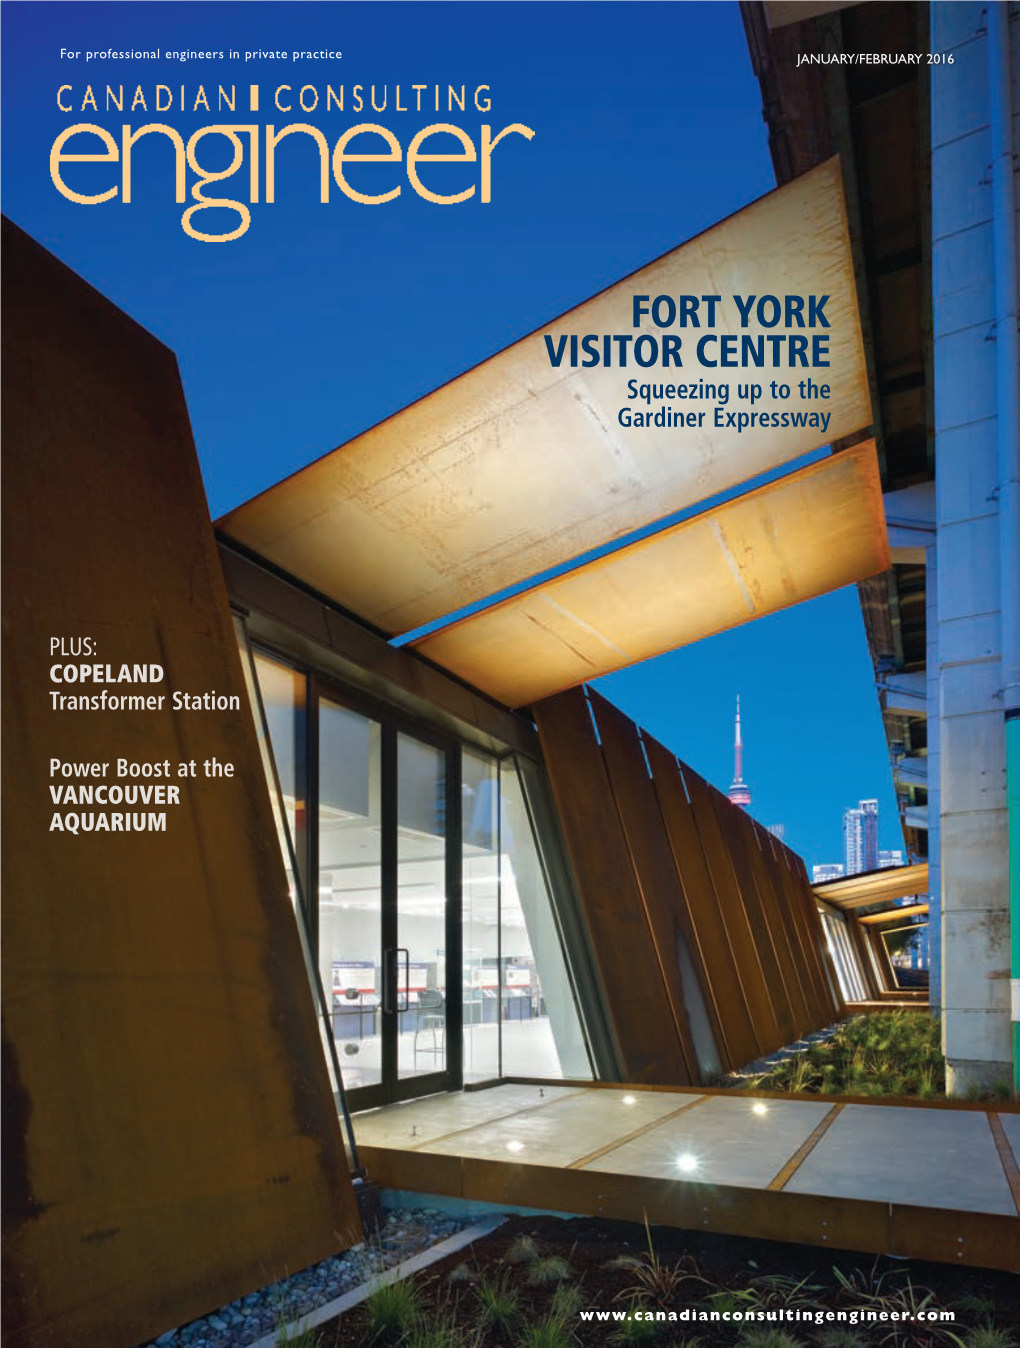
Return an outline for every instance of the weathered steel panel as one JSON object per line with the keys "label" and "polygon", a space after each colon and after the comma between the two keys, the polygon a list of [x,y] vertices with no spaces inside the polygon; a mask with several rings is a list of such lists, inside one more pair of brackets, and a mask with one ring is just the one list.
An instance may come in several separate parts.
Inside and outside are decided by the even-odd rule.
{"label": "weathered steel panel", "polygon": [[615,801],[630,853],[671,1009],[688,1066],[687,1082],[698,1082],[699,1073],[688,1015],[682,974],[677,955],[678,936],[685,940],[678,915],[686,907],[635,723],[593,690],[588,692]]}
{"label": "weathered steel panel", "polygon": [[[4,1339],[20,1348],[126,1348],[360,1239],[360,1225],[285,878],[174,355],[6,221],[3,234],[4,652],[3,674],[4,850]],[[51,785],[80,778],[50,777],[54,757],[72,764],[110,764],[105,782],[116,784],[116,759],[171,764],[181,803],[166,806],[166,832],[51,832]],[[119,684],[111,691],[165,695],[164,708],[141,711],[54,711],[50,691],[99,694],[100,688],[50,682],[51,638],[96,640],[89,662],[162,665],[165,684]],[[213,691],[241,699],[238,711],[174,711],[169,694]],[[202,764],[213,758],[234,765],[233,777],[206,777]],[[180,779],[177,764],[193,762],[197,775]],[[69,809],[71,813],[107,813],[102,804]]]}
{"label": "weathered steel panel", "polygon": [[792,24],[804,22],[820,16],[847,8],[860,0],[763,0],[763,6],[769,28],[775,29]]}
{"label": "weathered steel panel", "polygon": [[762,968],[763,952],[759,952],[750,926],[738,883],[731,864],[728,845],[722,833],[713,798],[716,790],[688,766],[683,764],[684,779],[698,833],[717,895],[736,964],[737,976],[750,1013],[759,1055],[770,1053],[786,1042],[778,1027]]}
{"label": "weathered steel panel", "polygon": [[777,862],[770,844],[772,835],[749,816],[745,816],[756,844],[755,848],[749,848],[751,867],[756,879],[772,937],[783,972],[784,979],[799,1037],[817,1026],[810,1012],[804,984],[806,980],[797,929],[790,915],[785,894],[782,890],[776,872]]}
{"label": "weathered steel panel", "polygon": [[725,1067],[732,1071],[758,1056],[758,1047],[727,930],[688,800],[677,758],[652,737],[646,736],[644,742],[664,823],[687,903],[701,960],[706,973],[716,1019],[721,1029],[719,1043]]}
{"label": "weathered steel panel", "polygon": [[538,704],[534,710],[548,774],[579,891],[580,900],[606,1000],[606,1011],[616,1039],[629,1082],[683,1083],[689,1080],[683,1051],[615,800],[583,691],[574,690]]}
{"label": "weathered steel panel", "polygon": [[828,1023],[845,1015],[845,1008],[835,967],[824,932],[816,900],[803,858],[784,844],[777,844],[783,848],[789,873],[793,881],[792,896],[797,901],[806,926],[807,948],[818,971],[818,976],[823,995],[823,1010],[828,1010]]}
{"label": "weathered steel panel", "polygon": [[731,866],[738,886],[752,936],[759,958],[765,984],[782,1043],[789,1044],[799,1037],[775,942],[765,913],[764,902],[751,866],[750,849],[758,850],[758,844],[752,833],[745,827],[748,819],[743,810],[720,793],[713,791],[713,803],[721,832],[728,849]]}
{"label": "weathered steel panel", "polygon": [[889,553],[874,441],[866,441],[521,593],[418,640],[417,648],[437,663],[510,706],[517,706],[833,590],[889,567]]}
{"label": "weathered steel panel", "polygon": [[801,982],[807,1004],[810,1030],[815,1030],[829,1024],[831,1020],[828,994],[824,986],[824,979],[814,945],[813,931],[798,895],[796,878],[790,869],[785,846],[770,834],[764,834],[763,846],[767,845],[772,854],[771,876],[790,930],[795,936],[795,954],[801,976]]}
{"label": "weathered steel panel", "polygon": [[[649,523],[730,488],[815,447],[868,427],[872,421],[839,161],[833,158],[597,295],[234,511],[220,523],[226,534],[391,634],[412,630]],[[643,379],[711,375],[688,350],[697,338],[712,334],[813,336],[783,316],[775,328],[760,327],[754,312],[743,330],[733,295],[825,295],[830,351],[828,429],[779,427],[742,435],[733,427],[684,428],[623,426],[617,411],[628,403],[626,383],[637,367],[552,365],[545,344],[588,334],[664,337],[648,316],[635,328],[632,297],[721,295],[716,324],[673,328],[686,357],[682,373],[671,367],[639,370]],[[765,392],[756,411],[786,411],[761,379]]]}

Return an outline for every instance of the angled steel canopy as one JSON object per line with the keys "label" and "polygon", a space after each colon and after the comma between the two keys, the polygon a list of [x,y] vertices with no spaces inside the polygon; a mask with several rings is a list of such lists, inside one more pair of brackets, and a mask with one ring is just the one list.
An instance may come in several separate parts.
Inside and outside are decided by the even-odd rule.
{"label": "angled steel canopy", "polygon": [[[496,355],[224,517],[219,526],[228,536],[390,634],[411,631],[830,442],[871,425],[871,414],[839,163],[835,158],[770,194]],[[703,427],[676,429],[620,425],[619,408],[648,412],[658,407],[628,400],[627,382],[755,382],[765,387],[754,411],[804,410],[805,404],[771,398],[770,379],[795,380],[809,375],[832,390],[817,410],[832,413],[825,431],[810,427],[739,430],[712,426],[714,400],[674,401],[670,408],[705,414]],[[825,307],[831,364],[822,369],[706,368],[696,361],[695,342],[704,335],[813,335],[808,328],[751,325],[743,330],[733,294],[804,297],[828,295]],[[668,332],[681,338],[683,368],[619,366],[552,366],[544,338],[646,334],[660,341]],[[693,327],[658,329],[647,316],[633,328],[633,297],[721,295],[714,328]]]}
{"label": "angled steel canopy", "polygon": [[928,862],[905,865],[850,876],[813,886],[813,891],[817,897],[838,908],[846,910],[927,893],[929,882]]}
{"label": "angled steel canopy", "polygon": [[872,914],[862,916],[857,920],[866,925],[887,924],[896,920],[928,913],[930,908],[930,904],[926,902],[902,907],[895,907]]}
{"label": "angled steel canopy", "polygon": [[433,661],[510,706],[521,706],[561,690],[885,570],[889,557],[874,441],[868,441],[598,559],[420,639],[414,645]]}
{"label": "angled steel canopy", "polygon": [[768,28],[774,29],[792,24],[806,21],[820,16],[854,6],[860,0],[764,0],[764,9]]}

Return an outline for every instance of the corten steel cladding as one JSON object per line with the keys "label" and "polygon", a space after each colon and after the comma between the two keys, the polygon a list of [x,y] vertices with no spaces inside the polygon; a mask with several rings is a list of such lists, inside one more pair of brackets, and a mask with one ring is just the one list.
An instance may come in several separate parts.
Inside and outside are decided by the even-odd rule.
{"label": "corten steel cladding", "polygon": [[691,1079],[678,1026],[673,1011],[610,782],[582,690],[572,690],[535,707],[535,715],[555,803],[578,887],[579,896],[606,1002],[606,1013],[627,1081],[684,1084]]}
{"label": "corten steel cladding", "polygon": [[801,856],[790,849],[786,849],[788,866],[795,875],[797,882],[796,889],[800,899],[800,909],[812,931],[818,933],[818,940],[812,946],[827,994],[828,1005],[831,1011],[830,1020],[842,1018],[846,1013],[846,1005],[842,995],[836,967],[826,939],[818,906],[804,860]]}
{"label": "corten steel cladding", "polygon": [[573,866],[611,1022],[630,1081],[664,1085],[679,1083],[681,1052],[695,1081],[699,1077],[688,1013],[694,989],[686,986],[676,954],[678,934],[685,940],[720,1062],[729,1069],[737,1067],[835,1019],[832,997],[824,990],[820,950],[825,938],[819,919],[805,912],[810,892],[784,852],[771,847],[771,835],[596,693],[577,689],[541,701],[534,709],[546,763]]}
{"label": "corten steel cladding", "polygon": [[[407,632],[725,490],[833,440],[870,426],[872,419],[839,160],[832,159],[653,262],[232,512],[220,523],[226,534],[390,634]],[[743,334],[733,295],[825,295],[831,363],[821,374],[832,390],[829,428],[765,428],[751,435],[713,426],[710,412],[700,430],[626,426],[617,420],[630,376],[662,382],[716,378],[688,349],[706,332]],[[716,328],[676,327],[686,357],[683,368],[553,367],[544,342],[575,334],[634,334],[634,295],[721,295]],[[754,409],[781,412],[790,405],[773,398],[763,377],[764,395]],[[807,328],[759,328],[753,316],[746,332],[811,335]],[[641,331],[660,339],[663,334],[646,316]]]}
{"label": "corten steel cladding", "polygon": [[414,645],[430,659],[510,706],[518,706],[825,593],[889,568],[889,554],[875,444],[868,440],[540,584],[419,639]]}
{"label": "corten steel cladding", "polygon": [[785,895],[774,872],[777,865],[770,843],[771,834],[749,816],[745,816],[758,847],[749,849],[751,863],[767,915],[770,929],[780,962],[795,1022],[799,1026],[798,1037],[802,1037],[814,1020],[809,1004],[806,987],[807,976],[800,953],[800,942],[796,938],[796,928],[788,911]]}
{"label": "corten steel cladding", "polygon": [[685,764],[684,777],[699,838],[719,900],[737,967],[738,976],[751,1016],[759,1055],[767,1054],[784,1043],[772,1004],[762,967],[763,952],[756,945],[739,885],[733,870],[728,847],[721,830],[713,798],[714,788]]}
{"label": "corten steel cladding", "polygon": [[757,1057],[757,1045],[749,1012],[737,974],[735,961],[716,893],[698,836],[678,761],[673,754],[650,736],[644,735],[644,741],[657,798],[690,916],[694,935],[719,1028],[718,1046],[723,1065],[728,1071],[737,1068]]}
{"label": "corten steel cladding", "polygon": [[757,849],[757,842],[750,830],[744,826],[749,822],[743,810],[720,792],[713,792],[713,802],[722,836],[737,883],[754,945],[758,955],[766,988],[781,1042],[785,1045],[796,1040],[799,1036],[772,932],[764,912],[764,903],[751,868],[750,847]]}
{"label": "corten steel cladding", "polygon": [[833,1020],[831,996],[823,971],[819,950],[826,940],[819,918],[812,920],[800,894],[799,877],[790,867],[788,849],[764,829],[760,831],[763,850],[770,850],[775,862],[770,870],[773,886],[780,899],[788,930],[797,940],[797,963],[808,1011],[808,1022],[812,1029],[822,1028]]}
{"label": "corten steel cladding", "polygon": [[[4,630],[3,698],[4,818],[4,1340],[15,1348],[126,1348],[360,1240],[360,1226],[253,728],[174,355],[6,221],[3,238]],[[180,779],[181,804],[167,806],[166,832],[51,833],[50,758],[114,766],[117,760],[196,762],[197,776]],[[50,637],[95,639],[97,661],[161,664],[167,681],[142,690],[167,696],[164,711],[56,713],[49,702]],[[241,711],[189,713],[170,709],[172,690],[240,696]],[[235,767],[232,778],[206,778],[202,764],[213,757]]]}
{"label": "corten steel cladding", "polygon": [[672,1015],[688,1066],[688,1081],[698,1081],[699,1074],[686,1001],[689,991],[685,989],[677,952],[678,937],[684,940],[679,920],[682,895],[641,748],[636,725],[609,702],[591,690],[589,697],[613,794],[647,920],[654,941],[660,971]]}

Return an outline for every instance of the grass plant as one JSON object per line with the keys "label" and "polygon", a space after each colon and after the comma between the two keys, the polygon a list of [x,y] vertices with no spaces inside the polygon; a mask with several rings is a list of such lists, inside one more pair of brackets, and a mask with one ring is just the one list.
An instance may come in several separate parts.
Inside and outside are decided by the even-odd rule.
{"label": "grass plant", "polygon": [[397,1279],[376,1287],[364,1302],[364,1307],[368,1330],[373,1339],[392,1341],[402,1338],[416,1327],[422,1308],[422,1296],[419,1288],[412,1279]]}
{"label": "grass plant", "polygon": [[737,1340],[738,1348],[803,1348],[802,1341],[795,1338],[783,1330],[770,1328],[762,1328],[752,1327],[742,1331]]}
{"label": "grass plant", "polygon": [[484,1278],[475,1285],[474,1294],[478,1304],[480,1324],[486,1329],[491,1328],[503,1334],[512,1328],[520,1313],[520,1298],[511,1281],[509,1271],[505,1269],[495,1278]]}
{"label": "grass plant", "polygon": [[668,1264],[660,1258],[654,1247],[649,1224],[646,1216],[645,1225],[648,1252],[639,1257],[627,1255],[617,1257],[608,1265],[619,1270],[632,1271],[632,1282],[617,1294],[616,1300],[635,1304],[649,1302],[664,1309],[672,1308],[678,1300],[679,1290],[683,1284],[695,1281],[707,1287],[708,1283],[701,1275],[694,1260],[688,1257],[675,1264]]}
{"label": "grass plant", "polygon": [[1016,1348],[1016,1339],[1011,1331],[1007,1329],[997,1328],[991,1325],[982,1325],[971,1330],[962,1341],[966,1348]]}
{"label": "grass plant", "polygon": [[526,1325],[515,1342],[518,1348],[571,1348],[576,1341],[565,1320],[560,1316],[550,1315]]}
{"label": "grass plant", "polygon": [[651,1318],[634,1318],[634,1311],[655,1309],[648,1306],[635,1305],[627,1317],[609,1337],[609,1342],[625,1348],[637,1348],[641,1345],[650,1344],[661,1338],[662,1324]]}
{"label": "grass plant", "polygon": [[750,1287],[738,1290],[722,1288],[711,1294],[705,1300],[705,1309],[729,1316],[762,1306],[762,1298],[756,1290]]}
{"label": "grass plant", "polygon": [[531,1236],[522,1234],[515,1238],[503,1256],[505,1262],[513,1264],[518,1263],[528,1263],[539,1257],[540,1251],[537,1243]]}
{"label": "grass plant", "polygon": [[[441,1315],[432,1319],[420,1316],[401,1339],[401,1348],[466,1348],[468,1341],[451,1315]],[[473,1339],[479,1340],[476,1334]]]}
{"label": "grass plant", "polygon": [[854,1016],[843,1023],[828,1039],[782,1058],[770,1071],[748,1083],[751,1089],[880,1097],[911,1097],[934,1099],[945,1095],[945,1066],[940,1044],[938,1022],[925,1010],[896,1010]]}
{"label": "grass plant", "polygon": [[537,1286],[562,1282],[574,1276],[575,1271],[565,1258],[555,1255],[548,1255],[537,1258],[528,1265],[527,1274],[527,1280],[530,1285]]}
{"label": "grass plant", "polygon": [[989,1323],[994,1319],[995,1311],[995,1303],[988,1297],[976,1292],[969,1292],[958,1298],[953,1304],[953,1308],[961,1318],[972,1320],[978,1320],[982,1323]]}
{"label": "grass plant", "polygon": [[815,1306],[823,1289],[820,1284],[809,1282],[810,1274],[799,1280],[791,1276],[778,1274],[758,1275],[751,1280],[751,1286],[761,1299],[762,1305],[766,1308],[781,1306],[786,1307],[808,1307]]}
{"label": "grass plant", "polygon": [[551,1313],[555,1316],[568,1320],[572,1319],[585,1304],[585,1295],[580,1285],[568,1282],[562,1282],[556,1285],[551,1301]]}
{"label": "grass plant", "polygon": [[289,1348],[320,1348],[321,1340],[317,1331],[306,1325],[302,1324],[291,1326],[282,1323],[277,1329],[276,1345],[285,1345]]}
{"label": "grass plant", "polygon": [[868,1348],[868,1341],[859,1331],[852,1327],[836,1325],[823,1331],[819,1338],[819,1348]]}

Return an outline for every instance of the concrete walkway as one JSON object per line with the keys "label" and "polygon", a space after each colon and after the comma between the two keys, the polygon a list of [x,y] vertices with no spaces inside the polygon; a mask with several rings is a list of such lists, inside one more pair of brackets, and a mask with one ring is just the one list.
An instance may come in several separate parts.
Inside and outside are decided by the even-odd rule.
{"label": "concrete walkway", "polygon": [[651,1221],[860,1250],[883,1251],[999,1268],[1020,1269],[1020,1112],[1013,1106],[904,1105],[759,1094],[625,1087],[502,1084],[485,1090],[431,1097],[354,1116],[359,1151],[372,1179],[395,1187],[557,1210]]}

